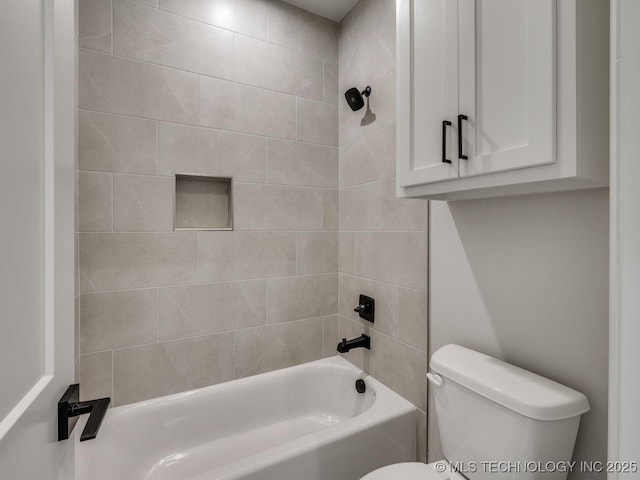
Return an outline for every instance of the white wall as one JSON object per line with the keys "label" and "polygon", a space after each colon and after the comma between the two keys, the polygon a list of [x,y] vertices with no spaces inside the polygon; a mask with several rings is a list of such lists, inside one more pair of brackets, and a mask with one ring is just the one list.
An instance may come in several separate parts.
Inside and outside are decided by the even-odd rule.
{"label": "white wall", "polygon": [[[640,399],[640,376],[637,369],[640,364],[640,350],[637,345],[640,338],[640,258],[638,246],[640,242],[640,217],[637,212],[640,201],[640,189],[638,191],[640,139],[637,133],[640,125],[637,115],[640,108],[640,58],[637,47],[640,43],[640,3],[636,0],[617,0],[612,3],[612,71],[614,78],[612,82],[612,172],[612,206],[611,231],[612,237],[611,280],[611,391],[609,451],[611,460],[628,461],[640,461],[640,445],[638,432],[640,428],[640,415],[637,410]],[[611,478],[640,478],[640,473],[609,476]]]}
{"label": "white wall", "polygon": [[[586,191],[447,203],[432,201],[431,222],[430,272],[431,290],[431,352],[447,343],[455,343],[490,354],[579,390],[588,396],[592,409],[582,420],[575,455],[576,460],[602,460],[606,458],[608,350],[608,189]],[[436,420],[430,410],[430,461],[440,456],[435,434]],[[572,479],[588,477],[574,474]]]}

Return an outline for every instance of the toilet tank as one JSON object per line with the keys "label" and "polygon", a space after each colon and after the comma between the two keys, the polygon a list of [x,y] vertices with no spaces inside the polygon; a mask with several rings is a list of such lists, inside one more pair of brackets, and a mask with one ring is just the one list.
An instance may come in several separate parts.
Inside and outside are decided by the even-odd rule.
{"label": "toilet tank", "polygon": [[431,360],[429,377],[434,394],[438,428],[443,454],[456,470],[473,480],[496,479],[543,479],[561,480],[567,477],[581,415],[591,409],[586,396],[566,386],[484,354],[456,345],[447,345],[434,352]]}

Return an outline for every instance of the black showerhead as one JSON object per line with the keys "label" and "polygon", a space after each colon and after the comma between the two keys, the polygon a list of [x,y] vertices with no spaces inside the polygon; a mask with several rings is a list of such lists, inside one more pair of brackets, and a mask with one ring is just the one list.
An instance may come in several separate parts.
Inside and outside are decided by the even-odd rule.
{"label": "black showerhead", "polygon": [[364,97],[368,97],[371,93],[371,87],[367,86],[361,93],[358,88],[354,87],[351,88],[345,92],[345,97],[348,104],[353,111],[360,110],[364,105]]}

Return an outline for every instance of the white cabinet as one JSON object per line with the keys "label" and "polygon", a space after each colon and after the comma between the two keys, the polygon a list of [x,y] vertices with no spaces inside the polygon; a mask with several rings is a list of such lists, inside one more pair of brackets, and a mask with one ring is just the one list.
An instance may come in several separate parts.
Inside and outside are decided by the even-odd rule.
{"label": "white cabinet", "polygon": [[397,0],[397,180],[399,196],[433,198],[450,200],[607,186],[608,182],[608,0]]}

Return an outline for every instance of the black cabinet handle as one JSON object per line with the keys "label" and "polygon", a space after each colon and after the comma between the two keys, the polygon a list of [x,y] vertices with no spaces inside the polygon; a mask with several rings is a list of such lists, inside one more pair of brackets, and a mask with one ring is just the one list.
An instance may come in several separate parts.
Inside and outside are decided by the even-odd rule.
{"label": "black cabinet handle", "polygon": [[445,120],[442,123],[442,162],[445,163],[452,164],[451,160],[447,159],[446,150],[446,134],[447,126],[451,126],[453,124],[449,121]]}
{"label": "black cabinet handle", "polygon": [[463,146],[462,125],[462,121],[464,120],[468,120],[468,116],[461,114],[459,115],[458,116],[458,145],[459,159],[468,160],[468,156],[463,154]]}

